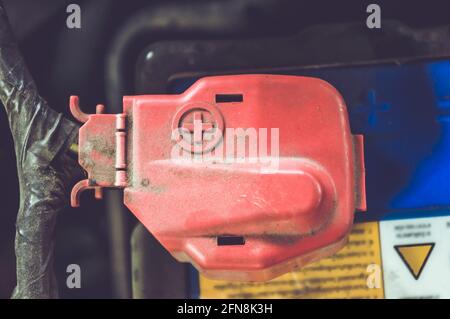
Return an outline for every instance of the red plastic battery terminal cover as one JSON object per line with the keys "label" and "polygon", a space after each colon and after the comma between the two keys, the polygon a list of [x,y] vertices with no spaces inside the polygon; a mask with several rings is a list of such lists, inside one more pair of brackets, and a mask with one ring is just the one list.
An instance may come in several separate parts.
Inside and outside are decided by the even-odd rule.
{"label": "red plastic battery terminal cover", "polygon": [[326,82],[315,78],[274,75],[237,75],[229,76],[207,77],[199,80],[181,95],[125,96],[123,114],[103,114],[103,106],[97,106],[97,114],[88,115],[80,111],[77,97],[71,97],[71,109],[74,116],[85,124],[79,130],[79,163],[88,172],[88,178],[75,186],[72,193],[72,205],[78,207],[80,192],[92,187],[99,198],[103,187],[124,188],[124,203],[173,256],[180,261],[189,261],[207,276],[214,278],[248,281],[268,280],[302,266],[311,261],[331,255],[344,245],[351,227],[355,210],[365,210],[363,143],[362,136],[351,134],[345,103],[336,89]]}

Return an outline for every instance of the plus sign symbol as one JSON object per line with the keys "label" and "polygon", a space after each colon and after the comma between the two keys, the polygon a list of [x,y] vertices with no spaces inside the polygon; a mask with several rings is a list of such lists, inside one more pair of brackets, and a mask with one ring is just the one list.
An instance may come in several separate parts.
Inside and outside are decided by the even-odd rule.
{"label": "plus sign symbol", "polygon": [[201,103],[195,103],[183,106],[176,113],[172,123],[172,138],[185,150],[194,153],[204,153],[212,150],[220,141],[222,137],[224,125],[223,118],[219,110],[214,105]]}
{"label": "plus sign symbol", "polygon": [[382,125],[386,125],[386,121],[382,121],[381,113],[384,113],[390,111],[391,105],[387,103],[381,102],[378,99],[375,89],[370,89],[367,94],[367,102],[361,105],[357,105],[356,110],[353,112],[356,114],[360,114],[366,116],[366,121],[364,124],[364,130],[367,131],[367,129],[381,129]]}

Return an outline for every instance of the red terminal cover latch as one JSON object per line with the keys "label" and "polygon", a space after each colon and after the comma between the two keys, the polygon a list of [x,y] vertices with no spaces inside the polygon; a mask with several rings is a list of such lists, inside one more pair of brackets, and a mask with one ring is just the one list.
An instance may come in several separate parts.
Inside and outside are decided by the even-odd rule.
{"label": "red terminal cover latch", "polygon": [[365,210],[363,137],[351,134],[345,103],[336,89],[326,82],[316,78],[270,75],[238,75],[230,76],[207,77],[199,80],[181,95],[160,95],[126,96],[123,100],[123,114],[103,114],[103,106],[97,106],[97,114],[88,115],[81,112],[77,97],[71,97],[70,105],[73,115],[84,124],[79,131],[79,162],[89,176],[73,188],[71,201],[73,206],[78,206],[81,191],[92,188],[100,198],[103,187],[124,188],[124,203],[142,223],[177,260],[190,262],[206,275],[215,278],[248,281],[268,280],[318,259],[333,254],[344,245],[352,225],[355,210]]}

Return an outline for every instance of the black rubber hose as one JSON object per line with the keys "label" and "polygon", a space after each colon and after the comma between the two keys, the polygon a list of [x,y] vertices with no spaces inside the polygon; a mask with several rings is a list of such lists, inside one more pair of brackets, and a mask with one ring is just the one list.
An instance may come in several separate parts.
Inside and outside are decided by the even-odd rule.
{"label": "black rubber hose", "polygon": [[0,1],[0,98],[6,111],[14,143],[20,191],[20,202],[16,225],[16,237],[15,244],[17,275],[17,284],[12,296],[14,298],[58,298],[58,291],[53,268],[54,231],[57,214],[68,202],[69,185],[72,178],[80,173],[79,165],[66,154],[70,144],[76,142],[78,126],[50,108],[47,103],[39,94],[35,83],[25,64],[12,33],[3,4]]}

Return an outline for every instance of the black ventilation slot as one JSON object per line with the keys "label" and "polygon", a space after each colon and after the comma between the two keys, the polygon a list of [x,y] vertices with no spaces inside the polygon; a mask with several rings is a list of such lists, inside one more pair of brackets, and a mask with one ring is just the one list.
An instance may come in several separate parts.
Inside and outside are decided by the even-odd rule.
{"label": "black ventilation slot", "polygon": [[243,102],[243,95],[241,94],[216,94],[216,103],[226,103],[239,102]]}
{"label": "black ventilation slot", "polygon": [[243,245],[245,244],[245,240],[244,237],[240,236],[221,236],[217,237],[217,245],[220,246],[228,246]]}

